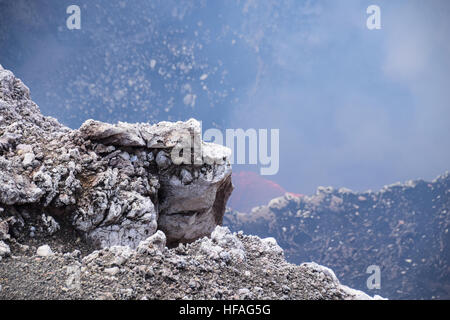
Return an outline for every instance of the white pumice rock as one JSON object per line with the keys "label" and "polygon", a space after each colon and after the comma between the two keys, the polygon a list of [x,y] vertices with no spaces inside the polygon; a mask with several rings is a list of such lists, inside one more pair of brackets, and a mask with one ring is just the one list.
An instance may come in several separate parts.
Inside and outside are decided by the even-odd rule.
{"label": "white pumice rock", "polygon": [[117,275],[120,271],[121,270],[117,267],[113,267],[111,268],[107,268],[104,270],[105,272],[106,273],[112,276],[113,276]]}
{"label": "white pumice rock", "polygon": [[3,258],[8,257],[11,253],[10,248],[5,242],[1,241],[0,242],[0,259]]}
{"label": "white pumice rock", "polygon": [[245,250],[242,242],[238,239],[236,235],[232,234],[227,227],[217,226],[212,233],[210,239],[205,237],[206,238],[201,239],[201,251],[206,254],[212,259],[217,260],[221,259],[228,263],[231,260],[241,261],[245,260],[246,256]]}
{"label": "white pumice rock", "polygon": [[164,233],[162,231],[158,230],[157,232],[143,241],[140,242],[137,248],[137,252],[142,253],[146,253],[151,250],[154,250],[163,251],[166,246],[166,237]]}
{"label": "white pumice rock", "polygon": [[51,248],[47,245],[43,245],[39,247],[36,252],[37,255],[43,257],[48,257],[54,255],[54,254]]}
{"label": "white pumice rock", "polygon": [[25,167],[30,166],[35,159],[35,157],[34,153],[30,153],[32,152],[25,154],[23,159],[22,164]]}
{"label": "white pumice rock", "polygon": [[261,252],[262,252],[270,254],[280,255],[282,256],[284,255],[284,251],[283,250],[278,244],[275,238],[271,237],[267,237],[269,238],[265,238],[261,239]]}
{"label": "white pumice rock", "polygon": [[43,213],[41,217],[43,222],[43,223],[45,226],[49,235],[52,235],[57,232],[60,228],[59,224],[56,221],[52,216],[47,216],[44,214]]}

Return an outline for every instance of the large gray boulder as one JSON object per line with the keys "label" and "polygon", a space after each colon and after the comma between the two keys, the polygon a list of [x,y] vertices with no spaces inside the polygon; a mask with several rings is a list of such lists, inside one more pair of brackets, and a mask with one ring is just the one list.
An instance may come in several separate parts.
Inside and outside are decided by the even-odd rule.
{"label": "large gray boulder", "polygon": [[[169,245],[181,242],[190,242],[211,233],[217,225],[221,224],[227,200],[232,190],[231,177],[230,150],[222,146],[204,143],[201,139],[200,123],[194,119],[183,122],[163,122],[152,125],[145,123],[131,124],[127,123],[109,124],[91,120],[86,121],[78,130],[73,130],[60,124],[57,120],[42,115],[38,107],[30,98],[29,89],[9,71],[0,67],[0,221],[13,216],[15,223],[10,223],[11,232],[16,235],[25,236],[47,231],[50,217],[53,222],[52,231],[59,230],[59,224],[66,228],[72,228],[101,246],[124,245],[134,247],[160,229],[164,231]],[[180,161],[178,150],[184,150],[186,141],[191,141],[195,150],[190,161]]]}

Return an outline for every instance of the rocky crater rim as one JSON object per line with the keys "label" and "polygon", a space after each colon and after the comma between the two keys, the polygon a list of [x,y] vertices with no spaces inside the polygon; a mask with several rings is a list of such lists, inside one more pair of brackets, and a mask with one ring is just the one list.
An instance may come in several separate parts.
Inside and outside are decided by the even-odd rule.
{"label": "rocky crater rim", "polygon": [[139,243],[159,230],[164,231],[170,244],[175,245],[181,242],[190,242],[210,234],[216,225],[221,224],[227,200],[232,191],[230,155],[231,151],[226,147],[201,141],[201,124],[194,118],[184,122],[137,123],[133,124],[122,122],[110,124],[90,119],[84,122],[79,129],[73,130],[60,124],[56,119],[43,116],[38,107],[30,98],[29,89],[11,72],[0,67],[0,211],[2,220],[8,219],[10,232],[17,238],[50,236],[63,231],[70,234],[71,229],[88,241],[100,246],[125,245],[135,248]]}
{"label": "rocky crater rim", "polygon": [[[9,71],[0,67],[0,259],[0,297],[28,297],[43,294],[42,298],[102,298],[104,293],[109,298],[174,298],[180,291],[191,295],[184,297],[246,299],[259,298],[306,299],[372,299],[367,294],[341,285],[331,270],[313,263],[296,266],[285,262],[283,251],[273,238],[264,239],[232,232],[221,226],[227,201],[233,189],[231,178],[230,150],[222,146],[203,142],[200,135],[200,123],[194,119],[183,122],[163,122],[153,125],[142,123],[131,124],[123,122],[110,124],[88,119],[78,130],[71,130],[53,118],[43,116],[38,107],[30,98],[29,89]],[[44,277],[41,272],[51,269],[52,290],[38,288]],[[26,264],[31,273],[14,273]],[[6,286],[1,280],[6,277],[10,280]],[[96,292],[100,286],[108,293]],[[141,289],[136,293],[129,286]],[[165,284],[177,283],[177,288]]]}

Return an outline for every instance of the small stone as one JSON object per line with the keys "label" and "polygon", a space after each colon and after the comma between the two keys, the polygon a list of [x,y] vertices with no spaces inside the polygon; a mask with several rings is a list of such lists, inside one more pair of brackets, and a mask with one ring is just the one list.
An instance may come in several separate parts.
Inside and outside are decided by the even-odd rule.
{"label": "small stone", "polygon": [[127,152],[123,152],[119,154],[120,157],[125,160],[130,160],[130,154]]}
{"label": "small stone", "polygon": [[249,289],[246,288],[242,288],[238,290],[238,294],[241,299],[251,299],[252,297],[252,295]]}
{"label": "small stone", "polygon": [[282,290],[283,293],[286,294],[290,293],[291,290],[289,286],[285,285],[283,285]]}
{"label": "small stone", "polygon": [[52,235],[57,232],[60,228],[59,224],[56,221],[52,216],[47,216],[44,214],[42,214],[41,218],[43,222],[46,227],[47,231],[49,235]]}
{"label": "small stone", "polygon": [[112,262],[113,265],[120,266],[124,264],[131,256],[134,252],[127,246],[113,246],[109,248],[114,255],[114,258]]}
{"label": "small stone", "polygon": [[180,173],[181,180],[184,185],[186,185],[192,182],[193,180],[192,174],[187,170],[183,168]]}
{"label": "small stone", "polygon": [[120,271],[121,270],[117,267],[113,267],[111,268],[107,268],[104,270],[105,272],[106,273],[112,276],[113,276],[117,275]]}
{"label": "small stone", "polygon": [[7,221],[0,221],[0,240],[8,240],[10,237],[8,233],[9,233],[9,226]]}
{"label": "small stone", "polygon": [[163,169],[167,169],[171,164],[171,161],[164,151],[160,151],[157,155],[156,158],[156,162],[159,168],[165,170]]}
{"label": "small stone", "polygon": [[17,154],[21,155],[27,153],[31,153],[33,150],[31,145],[22,144],[18,144],[16,148]]}
{"label": "small stone", "polygon": [[38,248],[36,252],[37,255],[42,257],[46,257],[54,255],[53,251],[51,249],[48,245],[43,245]]}
{"label": "small stone", "polygon": [[69,151],[69,155],[72,159],[76,159],[76,160],[80,157],[80,153],[79,153],[78,149],[70,149]]}
{"label": "small stone", "polygon": [[229,263],[231,260],[231,256],[229,252],[225,251],[221,251],[219,254],[219,256],[225,263]]}
{"label": "small stone", "polygon": [[166,237],[164,233],[160,230],[158,230],[155,234],[145,240],[140,242],[137,248],[137,252],[142,254],[144,253],[148,253],[150,249],[155,249],[161,251],[163,251],[166,245]]}
{"label": "small stone", "polygon": [[191,289],[196,289],[197,285],[197,282],[193,280],[190,280],[190,282],[188,284]]}
{"label": "small stone", "polygon": [[121,289],[120,292],[121,296],[126,299],[131,299],[133,296],[133,289],[129,288],[125,289]]}
{"label": "small stone", "polygon": [[76,249],[71,253],[70,252],[70,256],[74,258],[82,257],[81,256],[81,251]]}
{"label": "small stone", "polygon": [[9,246],[6,243],[2,241],[0,241],[0,258],[6,257],[10,255],[11,253]]}
{"label": "small stone", "polygon": [[26,245],[18,244],[19,249],[23,252],[26,252],[30,249],[28,245]]}
{"label": "small stone", "polygon": [[114,300],[114,297],[112,293],[108,292],[100,292],[97,297],[97,300]]}
{"label": "small stone", "polygon": [[22,165],[25,167],[30,166],[35,159],[35,155],[32,153],[26,153],[24,156],[24,158],[22,162]]}

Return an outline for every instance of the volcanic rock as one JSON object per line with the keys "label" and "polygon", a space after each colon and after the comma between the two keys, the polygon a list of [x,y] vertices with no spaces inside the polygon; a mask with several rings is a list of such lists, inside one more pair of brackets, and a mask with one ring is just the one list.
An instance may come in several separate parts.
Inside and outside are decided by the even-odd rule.
{"label": "volcanic rock", "polygon": [[[210,234],[216,225],[221,224],[227,201],[232,189],[229,150],[224,147],[201,142],[199,122],[193,119],[185,122],[163,122],[153,125],[144,123],[132,124],[127,123],[109,124],[89,119],[77,130],[71,130],[52,118],[43,116],[31,99],[28,88],[9,71],[0,67],[0,207],[3,217],[15,217],[11,232],[23,236],[49,235],[73,228],[79,235],[100,246],[127,245],[133,248],[160,229],[164,231],[170,244],[176,245],[180,242],[190,242]],[[193,141],[197,151],[192,163],[173,163],[170,156],[173,150],[186,140]]]}

